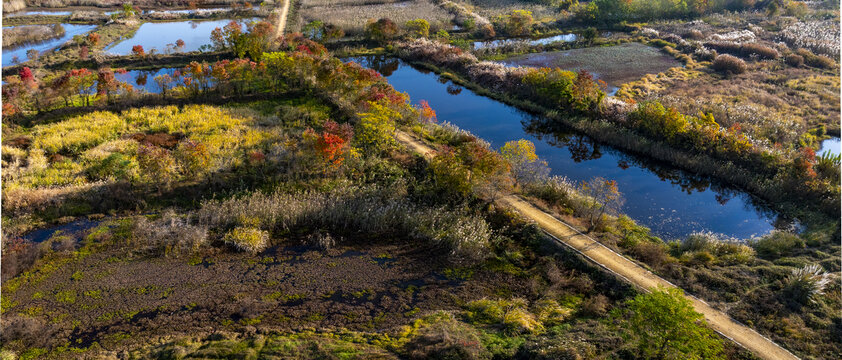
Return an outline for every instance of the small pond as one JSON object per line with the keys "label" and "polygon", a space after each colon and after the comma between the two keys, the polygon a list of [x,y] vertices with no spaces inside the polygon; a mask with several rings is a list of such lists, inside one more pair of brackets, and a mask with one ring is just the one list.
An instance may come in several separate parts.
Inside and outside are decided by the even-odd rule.
{"label": "small pond", "polygon": [[833,137],[822,141],[820,149],[818,153],[820,155],[827,153],[838,155],[842,154],[842,142],[839,137]]}
{"label": "small pond", "polygon": [[[3,67],[15,64],[15,57],[20,62],[28,61],[26,52],[31,49],[35,49],[42,53],[53,49],[72,39],[74,35],[84,34],[96,28],[96,25],[61,24],[65,30],[65,35],[59,38],[52,39],[37,43],[2,49],[2,65]],[[4,31],[13,27],[3,27]]]}
{"label": "small pond", "polygon": [[515,38],[495,40],[485,41],[478,41],[473,43],[473,48],[475,49],[494,48],[510,44],[522,42],[527,42],[528,44],[533,46],[538,45],[545,45],[556,42],[572,42],[578,39],[578,34],[561,34],[553,36],[536,39],[521,39]]}
{"label": "small pond", "polygon": [[[127,55],[131,53],[133,45],[141,45],[148,54],[153,48],[159,53],[165,52],[169,44],[173,44],[180,39],[185,42],[184,52],[199,50],[201,45],[211,45],[210,34],[216,28],[220,28],[233,21],[229,19],[222,20],[200,21],[151,22],[143,23],[131,39],[130,37],[106,48],[106,52],[117,55]],[[245,24],[257,19],[241,19],[236,21]]]}
{"label": "small pond", "polygon": [[681,67],[683,64],[667,54],[662,53],[659,49],[639,43],[626,43],[621,45],[583,48],[570,50],[528,54],[511,57],[502,61],[505,65],[514,66],[547,67],[555,67],[572,71],[585,70],[607,83],[609,88],[609,93],[614,93],[621,84],[640,79],[643,75],[660,73],[674,67]]}
{"label": "small pond", "polygon": [[507,141],[524,138],[534,142],[539,156],[547,161],[553,174],[565,176],[574,182],[600,177],[616,180],[625,199],[624,212],[665,239],[681,238],[696,231],[710,231],[740,238],[745,238],[766,233],[774,228],[773,224],[783,227],[792,226],[791,222],[777,218],[774,213],[757,204],[747,194],[720,184],[708,178],[697,176],[651,160],[631,155],[612,147],[599,144],[589,137],[545,124],[542,120],[515,108],[479,95],[428,72],[416,69],[396,59],[369,57],[354,60],[381,72],[398,91],[407,92],[413,101],[427,100],[438,116],[439,121],[450,122],[490,142],[497,149]]}

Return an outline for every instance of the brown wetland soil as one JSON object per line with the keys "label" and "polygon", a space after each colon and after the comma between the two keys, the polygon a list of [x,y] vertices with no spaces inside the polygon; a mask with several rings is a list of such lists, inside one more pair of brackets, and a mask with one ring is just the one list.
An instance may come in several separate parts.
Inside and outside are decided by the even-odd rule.
{"label": "brown wetland soil", "polygon": [[35,284],[25,284],[8,296],[13,307],[4,314],[4,325],[17,330],[6,339],[20,339],[28,346],[62,345],[68,340],[72,346],[84,348],[96,343],[105,350],[117,351],[139,345],[143,339],[222,331],[248,332],[261,331],[302,331],[308,329],[345,329],[359,331],[382,331],[396,328],[429,311],[458,309],[460,303],[492,295],[498,291],[524,292],[526,284],[512,275],[478,271],[469,279],[445,276],[449,265],[440,250],[409,243],[383,243],[346,246],[323,251],[301,246],[274,247],[258,255],[234,253],[224,249],[210,249],[201,256],[170,258],[156,255],[128,257],[125,250],[113,249],[94,253],[82,259],[67,262]]}

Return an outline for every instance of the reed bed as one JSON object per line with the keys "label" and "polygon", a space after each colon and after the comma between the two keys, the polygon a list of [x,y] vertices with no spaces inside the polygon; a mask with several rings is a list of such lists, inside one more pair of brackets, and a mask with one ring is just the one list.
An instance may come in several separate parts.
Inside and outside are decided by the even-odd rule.
{"label": "reed bed", "polygon": [[313,1],[307,0],[302,4],[301,13],[304,24],[317,20],[338,26],[350,35],[362,34],[367,23],[371,19],[388,18],[401,26],[407,21],[417,19],[426,19],[430,24],[430,31],[434,32],[440,29],[449,28],[454,16],[427,0],[422,0],[395,2],[371,3],[367,1],[341,1],[337,4],[323,5],[324,1],[320,0]]}
{"label": "reed bed", "polygon": [[43,25],[19,26],[3,30],[3,48],[12,47],[24,44],[43,41],[55,38],[59,38],[65,34],[65,29],[59,24],[55,24],[53,25]]}

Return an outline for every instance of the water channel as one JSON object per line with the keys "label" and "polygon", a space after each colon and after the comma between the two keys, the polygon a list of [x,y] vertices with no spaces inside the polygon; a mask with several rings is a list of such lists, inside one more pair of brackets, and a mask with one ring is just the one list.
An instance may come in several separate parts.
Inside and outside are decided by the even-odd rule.
{"label": "water channel", "polygon": [[708,178],[698,176],[646,158],[635,156],[597,142],[586,136],[558,128],[548,129],[544,120],[456,85],[430,72],[417,69],[394,58],[369,57],[351,59],[381,72],[398,91],[407,92],[415,103],[425,99],[437,113],[439,121],[447,121],[488,141],[497,149],[509,140],[528,139],[535,143],[538,156],[547,161],[554,175],[564,176],[575,183],[597,177],[616,180],[625,200],[623,211],[639,223],[649,227],[658,235],[666,239],[681,238],[696,231],[709,231],[737,238],[745,238],[766,233],[776,227],[790,227],[791,222],[777,218],[775,213],[765,208],[747,194]]}

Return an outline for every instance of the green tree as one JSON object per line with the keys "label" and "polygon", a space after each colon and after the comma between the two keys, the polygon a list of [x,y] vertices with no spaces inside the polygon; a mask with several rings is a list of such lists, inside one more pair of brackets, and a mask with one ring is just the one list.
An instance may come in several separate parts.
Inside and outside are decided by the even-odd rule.
{"label": "green tree", "polygon": [[410,37],[415,38],[428,38],[429,34],[430,25],[428,21],[424,19],[416,19],[414,20],[407,21],[405,26],[408,32]]}
{"label": "green tree", "polygon": [[500,19],[502,20],[504,29],[507,34],[513,36],[522,36],[530,34],[533,22],[533,17],[531,12],[527,10],[513,10],[510,14]]}
{"label": "green tree", "polygon": [[587,27],[582,33],[582,35],[584,39],[588,44],[592,44],[599,34],[596,28],[592,27]]}
{"label": "green tree", "polygon": [[627,302],[628,307],[623,324],[624,330],[623,337],[635,344],[641,358],[654,359],[722,359],[723,345],[721,340],[711,329],[707,327],[702,315],[694,310],[691,302],[683,296],[683,291],[676,288],[660,288],[648,294],[642,294]]}

